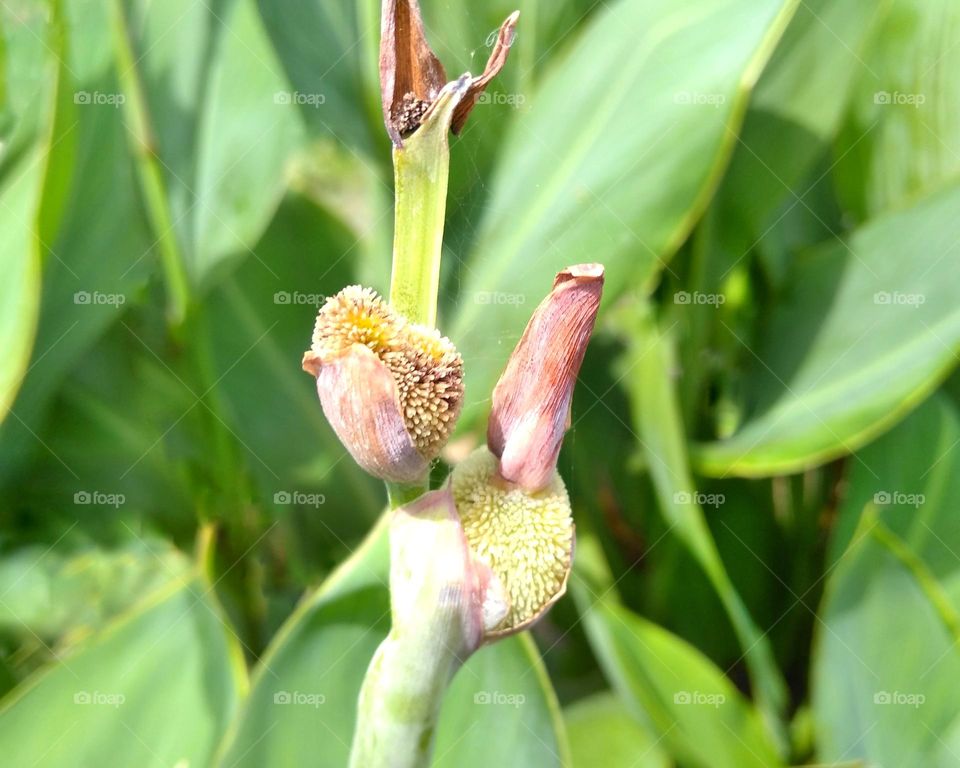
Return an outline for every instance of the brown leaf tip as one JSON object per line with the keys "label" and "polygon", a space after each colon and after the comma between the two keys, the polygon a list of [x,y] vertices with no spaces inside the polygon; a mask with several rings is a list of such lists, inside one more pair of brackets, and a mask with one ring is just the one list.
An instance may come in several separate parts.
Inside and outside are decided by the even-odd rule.
{"label": "brown leaf tip", "polygon": [[501,461],[500,471],[504,478],[531,491],[541,488],[553,474],[564,435],[570,424],[570,410],[574,387],[594,325],[600,302],[605,270],[601,264],[588,263],[569,267],[557,273],[552,291],[535,310],[494,391],[487,437],[488,447]]}
{"label": "brown leaf tip", "polygon": [[[415,131],[425,119],[428,111],[447,81],[445,70],[427,41],[418,0],[384,0],[382,4],[379,68],[380,74],[382,110],[386,129],[396,147],[402,147],[403,138]],[[516,11],[505,20],[498,33],[496,42],[482,75],[470,79],[470,86],[453,114],[451,128],[455,134],[460,132],[479,95],[504,66],[515,35],[520,11]]]}

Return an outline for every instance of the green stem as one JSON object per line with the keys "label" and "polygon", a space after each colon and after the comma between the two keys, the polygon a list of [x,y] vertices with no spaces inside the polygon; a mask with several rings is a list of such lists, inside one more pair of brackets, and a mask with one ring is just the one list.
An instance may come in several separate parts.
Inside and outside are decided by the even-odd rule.
{"label": "green stem", "polygon": [[358,719],[351,752],[350,768],[426,768],[430,763],[434,733],[444,692],[461,663],[479,644],[480,628],[470,587],[474,582],[470,570],[472,566],[462,529],[450,496],[438,491],[394,512],[390,524],[390,583],[392,626],[389,634],[379,647],[367,671],[358,701]]}
{"label": "green stem", "polygon": [[[457,513],[439,492],[427,495],[429,477],[419,483],[387,485],[390,508],[394,510],[390,525],[390,556],[391,631],[376,653],[365,676],[358,703],[358,719],[351,751],[351,768],[424,768],[429,764],[435,727],[443,694],[462,660],[476,647],[480,637],[468,638],[465,611],[469,611],[470,559]],[[463,78],[444,87],[421,126],[393,154],[395,177],[395,228],[390,304],[412,322],[435,328],[449,166],[448,134],[453,111],[466,89],[469,79]]]}
{"label": "green stem", "polygon": [[389,508],[393,510],[403,506],[417,499],[429,490],[429,479],[425,478],[423,482],[419,483],[404,484],[387,482],[386,484],[388,496]]}
{"label": "green stem", "polygon": [[134,154],[148,216],[157,240],[168,292],[168,321],[174,330],[182,330],[190,302],[190,285],[176,236],[175,227],[168,202],[162,171],[156,154],[145,94],[137,72],[136,63],[122,0],[114,0],[114,38],[118,68],[121,74],[121,86],[128,101],[125,109],[129,119],[128,130],[131,135]]}
{"label": "green stem", "polygon": [[462,78],[446,86],[437,99],[423,125],[398,148],[393,151],[395,182],[395,217],[394,246],[390,296],[390,303],[410,321],[435,328],[449,167],[448,131],[453,111],[466,89],[467,80]]}

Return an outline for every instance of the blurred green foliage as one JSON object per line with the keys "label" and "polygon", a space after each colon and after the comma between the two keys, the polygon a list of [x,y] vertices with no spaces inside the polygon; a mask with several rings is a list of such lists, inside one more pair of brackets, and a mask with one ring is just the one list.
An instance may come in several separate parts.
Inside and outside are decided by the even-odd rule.
{"label": "blurred green foliage", "polygon": [[[960,348],[960,6],[950,0],[669,0],[423,2],[429,37],[451,74],[482,69],[494,29],[519,4],[522,19],[509,63],[453,146],[439,325],[465,355],[468,402],[451,455],[482,439],[490,391],[534,307],[564,265],[598,260],[608,269],[603,308],[581,376],[560,468],[572,495],[580,540],[571,592],[531,633],[482,649],[459,673],[446,697],[437,735],[436,765],[772,766],[853,762],[922,767],[960,765],[960,522],[960,379],[953,373]],[[382,488],[353,465],[327,425],[301,361],[319,302],[350,282],[388,289],[392,216],[390,150],[380,120],[377,75],[379,4],[259,0],[4,0],[0,5],[0,598],[0,752],[5,766],[345,765],[362,673],[389,624]]]}

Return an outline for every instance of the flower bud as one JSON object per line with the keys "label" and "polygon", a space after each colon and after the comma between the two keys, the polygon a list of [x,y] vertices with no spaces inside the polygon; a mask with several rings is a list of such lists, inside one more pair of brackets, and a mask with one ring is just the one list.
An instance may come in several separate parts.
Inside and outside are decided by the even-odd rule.
{"label": "flower bud", "polygon": [[327,300],[317,317],[311,348],[303,357],[303,369],[317,377],[318,393],[327,419],[356,462],[373,475],[392,482],[409,483],[422,479],[452,432],[463,402],[462,359],[451,342],[434,329],[410,323],[385,303],[373,290],[351,285]]}
{"label": "flower bud", "polygon": [[604,269],[600,264],[583,264],[570,267],[557,274],[552,291],[535,310],[494,391],[487,440],[490,451],[500,459],[500,472],[503,478],[529,491],[535,491],[548,485],[554,475],[563,436],[569,426],[573,390],[594,325],[601,297]]}
{"label": "flower bud", "polygon": [[536,621],[564,594],[572,562],[574,539],[574,529],[569,498],[561,478],[555,471],[544,486],[533,493],[501,478],[497,458],[485,448],[480,448],[455,467],[451,475],[451,490],[467,541],[476,557],[488,566],[501,584],[508,601],[507,616],[485,633],[488,639],[518,632]]}

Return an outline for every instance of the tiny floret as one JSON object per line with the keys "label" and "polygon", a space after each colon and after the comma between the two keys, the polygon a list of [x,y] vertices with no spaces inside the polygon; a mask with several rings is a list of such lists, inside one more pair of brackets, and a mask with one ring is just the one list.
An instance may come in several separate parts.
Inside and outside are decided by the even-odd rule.
{"label": "tiny floret", "polygon": [[452,475],[452,492],[468,543],[477,557],[488,565],[501,582],[509,600],[509,610],[505,618],[487,635],[493,637],[516,632],[533,623],[564,593],[572,561],[574,528],[568,494],[557,472],[541,490],[530,493],[498,476],[498,459],[485,448],[480,448],[454,468]]}

